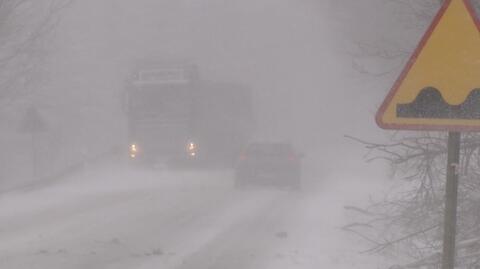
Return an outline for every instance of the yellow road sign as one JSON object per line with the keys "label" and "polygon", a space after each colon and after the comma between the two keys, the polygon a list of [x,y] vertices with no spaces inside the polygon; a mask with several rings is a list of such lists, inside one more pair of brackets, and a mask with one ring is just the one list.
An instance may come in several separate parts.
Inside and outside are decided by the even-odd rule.
{"label": "yellow road sign", "polygon": [[470,0],[446,0],[398,79],[377,113],[376,118],[377,123],[381,128],[390,129],[467,131],[480,131],[480,26]]}

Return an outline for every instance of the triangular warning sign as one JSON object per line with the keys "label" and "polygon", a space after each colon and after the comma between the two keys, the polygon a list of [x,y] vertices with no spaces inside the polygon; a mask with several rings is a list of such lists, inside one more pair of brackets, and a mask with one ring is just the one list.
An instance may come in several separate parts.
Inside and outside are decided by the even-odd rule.
{"label": "triangular warning sign", "polygon": [[480,28],[472,5],[469,0],[446,0],[395,84],[377,113],[376,120],[379,126],[386,129],[429,130],[468,131],[480,130]]}

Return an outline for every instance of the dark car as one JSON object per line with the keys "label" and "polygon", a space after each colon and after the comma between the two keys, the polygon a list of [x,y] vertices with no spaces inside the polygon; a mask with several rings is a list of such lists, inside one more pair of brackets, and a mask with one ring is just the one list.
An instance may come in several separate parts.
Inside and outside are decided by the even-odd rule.
{"label": "dark car", "polygon": [[287,143],[255,143],[248,146],[246,150],[241,155],[235,171],[235,187],[240,188],[250,185],[268,185],[289,187],[295,189],[300,189],[301,181],[301,154],[296,153],[291,145]]}

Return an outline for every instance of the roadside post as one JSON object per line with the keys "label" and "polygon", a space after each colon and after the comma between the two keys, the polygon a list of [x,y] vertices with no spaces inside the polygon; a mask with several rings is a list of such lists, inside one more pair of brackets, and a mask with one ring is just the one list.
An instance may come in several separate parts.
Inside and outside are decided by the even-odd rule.
{"label": "roadside post", "polygon": [[39,133],[46,131],[46,126],[45,122],[40,114],[36,108],[33,106],[28,108],[23,119],[19,128],[19,132],[31,135],[32,159],[32,174],[33,178],[37,177],[39,171],[37,145],[37,137]]}
{"label": "roadside post", "polygon": [[462,132],[475,132],[480,131],[480,24],[470,0],[445,0],[442,6],[397,80],[388,94],[376,115],[376,122],[383,129],[422,131],[441,131],[448,132],[448,153],[445,204],[443,247],[442,260],[442,269],[453,269],[455,265],[455,243],[456,231],[460,149]]}

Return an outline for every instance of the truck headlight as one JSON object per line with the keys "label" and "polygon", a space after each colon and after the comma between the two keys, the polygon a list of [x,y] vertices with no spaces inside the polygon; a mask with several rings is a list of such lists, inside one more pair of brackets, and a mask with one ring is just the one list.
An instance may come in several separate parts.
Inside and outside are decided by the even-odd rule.
{"label": "truck headlight", "polygon": [[189,142],[187,146],[187,152],[190,157],[195,157],[197,154],[198,147],[196,143],[192,142]]}
{"label": "truck headlight", "polygon": [[136,158],[136,157],[138,153],[138,148],[136,144],[131,144],[130,147],[130,157],[132,158]]}

